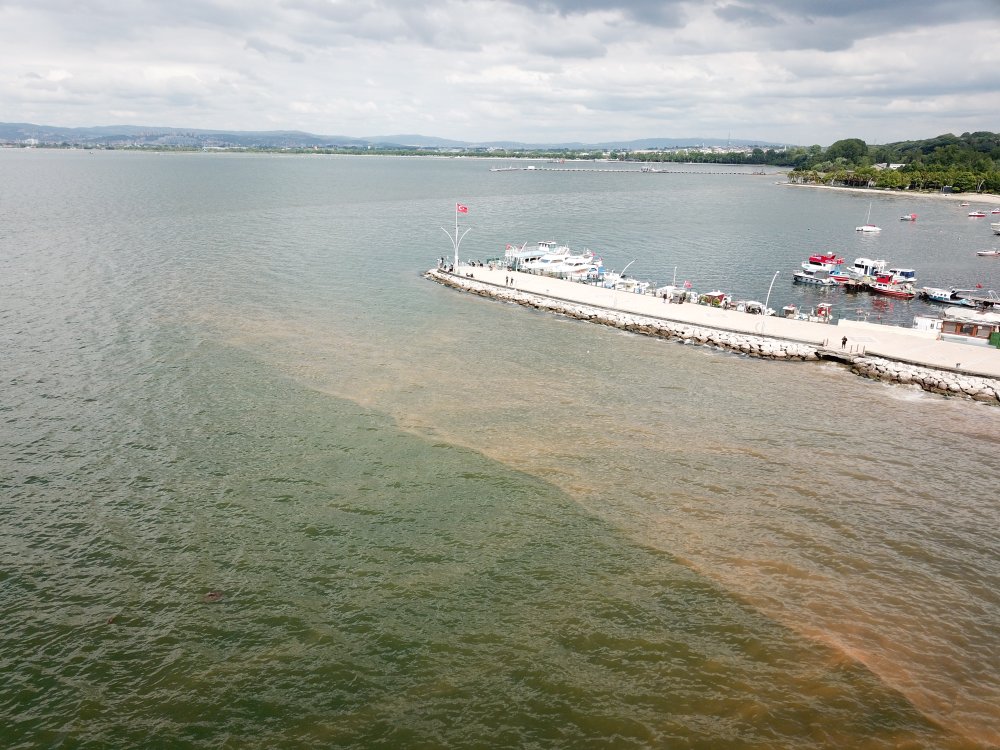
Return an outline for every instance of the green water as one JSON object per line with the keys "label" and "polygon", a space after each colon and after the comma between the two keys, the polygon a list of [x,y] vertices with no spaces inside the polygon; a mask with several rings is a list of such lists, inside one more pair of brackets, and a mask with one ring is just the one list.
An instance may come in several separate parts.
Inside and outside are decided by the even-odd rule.
{"label": "green water", "polygon": [[[250,157],[0,153],[6,176],[0,197],[0,336],[6,355],[0,416],[0,745],[19,748],[52,747],[986,747],[996,737],[998,552],[995,540],[998,412],[861,381],[834,367],[793,368],[647,340],[465,296],[419,279],[439,254],[456,182],[482,215],[485,248],[523,211],[527,233],[557,204],[577,220],[581,234],[607,232],[600,206],[636,190],[636,200],[654,201],[679,187],[549,183],[498,185],[482,165],[433,160],[315,160]],[[767,204],[772,186],[727,183],[734,196]],[[816,412],[822,403],[865,405],[847,422]]]}

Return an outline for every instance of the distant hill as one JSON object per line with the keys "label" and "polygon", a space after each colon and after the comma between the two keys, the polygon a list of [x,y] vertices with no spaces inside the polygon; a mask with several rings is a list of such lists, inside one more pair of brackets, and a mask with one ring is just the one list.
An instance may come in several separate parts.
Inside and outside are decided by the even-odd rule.
{"label": "distant hill", "polygon": [[69,128],[27,123],[0,123],[0,143],[22,143],[34,141],[40,144],[103,147],[120,146],[230,148],[305,148],[344,147],[460,149],[489,148],[513,150],[550,149],[610,149],[640,150],[657,148],[740,147],[782,148],[782,144],[742,139],[678,138],[648,138],[628,141],[529,143],[513,141],[493,141],[485,142],[459,141],[413,134],[381,135],[360,138],[340,135],[319,135],[298,131],[235,131],[124,125]]}

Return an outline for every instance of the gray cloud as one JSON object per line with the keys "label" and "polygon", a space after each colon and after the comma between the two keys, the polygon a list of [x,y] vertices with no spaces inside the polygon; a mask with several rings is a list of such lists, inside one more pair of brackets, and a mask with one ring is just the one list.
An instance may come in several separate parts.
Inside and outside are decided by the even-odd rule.
{"label": "gray cloud", "polygon": [[5,119],[67,126],[137,122],[206,128],[293,129],[346,134],[420,132],[460,139],[577,140],[656,136],[748,136],[788,142],[829,142],[844,137],[895,140],[953,131],[997,129],[1000,90],[993,74],[1000,66],[995,34],[1000,6],[995,0],[961,0],[935,4],[896,0],[717,0],[713,2],[589,0],[412,0],[243,0],[178,0],[172,4],[138,0],[125,11],[110,0],[3,0],[0,4],[0,93]]}

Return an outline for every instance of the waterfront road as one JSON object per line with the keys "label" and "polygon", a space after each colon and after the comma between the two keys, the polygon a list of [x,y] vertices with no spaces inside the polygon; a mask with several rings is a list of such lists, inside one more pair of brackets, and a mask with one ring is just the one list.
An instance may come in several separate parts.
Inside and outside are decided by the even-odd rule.
{"label": "waterfront road", "polygon": [[[900,327],[840,319],[827,323],[756,315],[691,303],[665,303],[662,298],[603,288],[583,283],[486,267],[461,265],[451,276],[455,281],[473,281],[501,289],[511,289],[572,303],[733,332],[810,344],[851,353],[884,358],[919,366],[1000,379],[1000,348],[938,340],[935,333]],[[842,347],[844,336],[848,343]]]}

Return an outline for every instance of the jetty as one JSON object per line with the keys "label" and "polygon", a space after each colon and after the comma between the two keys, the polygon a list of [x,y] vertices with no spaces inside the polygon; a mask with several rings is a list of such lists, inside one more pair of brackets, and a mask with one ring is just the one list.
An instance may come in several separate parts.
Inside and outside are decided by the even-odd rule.
{"label": "jetty", "polygon": [[426,278],[463,291],[639,333],[718,347],[750,356],[773,359],[808,361],[826,360],[840,362],[859,375],[889,382],[916,385],[928,391],[1000,405],[1000,349],[940,340],[934,332],[841,319],[831,323],[752,314],[689,302],[678,304],[650,294],[639,294],[580,282],[480,265],[460,265],[451,271],[437,267],[424,273]]}

